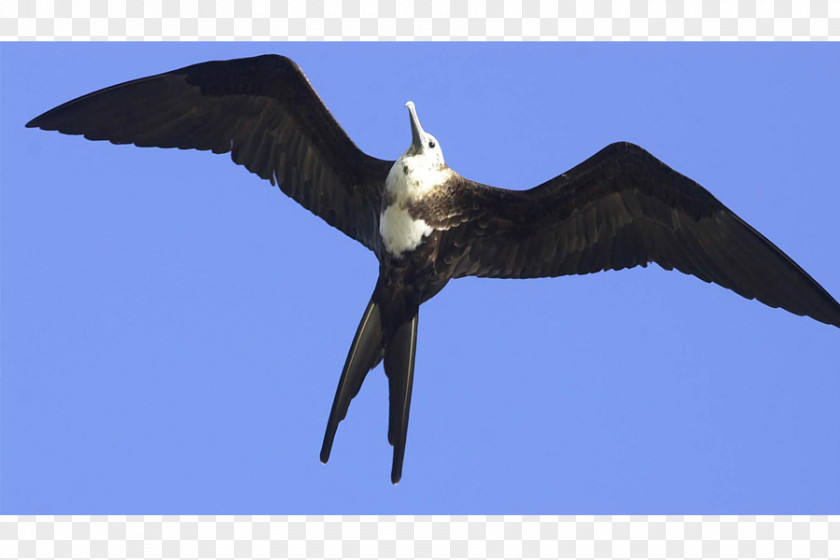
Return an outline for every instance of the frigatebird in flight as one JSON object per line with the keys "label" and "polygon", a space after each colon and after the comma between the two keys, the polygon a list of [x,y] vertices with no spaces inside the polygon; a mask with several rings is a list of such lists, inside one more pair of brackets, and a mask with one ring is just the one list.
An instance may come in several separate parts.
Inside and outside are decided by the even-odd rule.
{"label": "frigatebird in flight", "polygon": [[284,56],[266,55],[251,58],[206,62],[117,85],[74,99],[31,120],[27,126],[121,144],[230,152],[233,161],[270,182],[314,214],[373,251],[379,261],[379,277],[352,342],[334,398],[321,451],[321,461],[328,461],[336,430],[369,371],[384,360],[390,399],[388,439],[393,447],[391,480],[398,483],[402,472],[414,368],[419,306],[442,290],[451,279],[469,276],[501,278],[537,278],[625,269],[654,262],[666,270],[675,269],[729,289],[746,298],[840,327],[840,304],[786,254],[701,187],[638,146],[624,142],[611,144],[575,167],[528,191],[507,190],[473,182],[446,166],[440,142],[421,127],[414,104],[408,101],[412,145],[395,161],[375,158],[358,149],[330,114],[298,66]]}

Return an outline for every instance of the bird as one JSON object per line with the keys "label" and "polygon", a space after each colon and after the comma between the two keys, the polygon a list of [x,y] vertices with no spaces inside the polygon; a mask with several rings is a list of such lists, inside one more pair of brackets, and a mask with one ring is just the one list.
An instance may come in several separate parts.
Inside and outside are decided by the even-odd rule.
{"label": "bird", "polygon": [[666,270],[676,270],[777,308],[840,328],[840,304],[795,261],[696,182],[673,169],[640,146],[627,142],[611,143],[581,163],[530,190],[505,189],[470,180],[447,166],[439,140],[422,127],[414,102],[407,101],[411,141],[407,150],[395,160],[375,158],[358,148],[327,109],[296,62],[281,55],[269,54],[254,57],[203,62],[108,87],[66,102],[30,120],[25,127],[82,136],[90,140],[147,147],[192,149],[230,155],[232,161],[271,183],[315,215],[372,251],[379,261],[379,275],[350,346],[332,402],[320,454],[321,462],[329,461],[337,430],[369,372],[383,362],[389,393],[388,441],[393,448],[391,482],[397,484],[402,478],[414,373],[420,306],[440,292],[451,280],[466,277],[525,279],[578,275],[656,264]]}

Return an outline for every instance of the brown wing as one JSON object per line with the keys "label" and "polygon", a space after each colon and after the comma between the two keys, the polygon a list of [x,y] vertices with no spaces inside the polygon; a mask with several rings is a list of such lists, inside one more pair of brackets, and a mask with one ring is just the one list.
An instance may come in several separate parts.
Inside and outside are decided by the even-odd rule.
{"label": "brown wing", "polygon": [[27,126],[81,135],[90,140],[108,140],[116,144],[206,150],[216,153],[231,152],[233,161],[264,179],[279,183],[281,190],[333,226],[372,249],[377,239],[381,187],[392,163],[368,156],[356,147],[327,110],[297,65],[289,59],[278,55],[265,55],[252,58],[207,62],[113,86],[70,101],[30,121]]}
{"label": "brown wing", "polygon": [[453,185],[454,196],[446,218],[432,225],[448,229],[443,234],[438,266],[456,277],[473,276],[505,278],[549,277],[628,268],[655,262],[667,270],[675,269],[732,290],[744,297],[840,327],[840,305],[794,261],[695,182],[671,169],[640,147],[623,142],[609,146],[571,170],[529,191],[509,191],[465,181]]}

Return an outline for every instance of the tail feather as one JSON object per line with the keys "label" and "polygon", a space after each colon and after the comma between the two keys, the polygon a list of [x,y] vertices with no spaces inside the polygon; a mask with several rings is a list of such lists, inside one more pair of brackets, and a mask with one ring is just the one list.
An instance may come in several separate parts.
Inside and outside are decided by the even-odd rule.
{"label": "tail feather", "polygon": [[418,324],[418,313],[397,328],[385,352],[384,365],[389,381],[389,398],[390,402],[388,439],[390,444],[394,446],[391,477],[392,483],[396,484],[401,479],[406,440],[415,361],[416,344]]}
{"label": "tail feather", "polygon": [[383,337],[380,307],[371,299],[359,324],[345,363],[336,392],[332,406],[320,454],[320,460],[325,464],[329,459],[338,424],[346,417],[350,402],[358,393],[368,372],[381,361],[383,352]]}

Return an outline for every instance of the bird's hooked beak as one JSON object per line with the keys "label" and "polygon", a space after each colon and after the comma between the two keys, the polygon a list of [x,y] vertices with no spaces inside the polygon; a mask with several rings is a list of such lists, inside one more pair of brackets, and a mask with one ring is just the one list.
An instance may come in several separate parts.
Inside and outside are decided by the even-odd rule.
{"label": "bird's hooked beak", "polygon": [[419,121],[413,101],[408,101],[405,108],[409,109],[412,138],[412,146],[417,152],[422,151],[423,145],[423,137],[425,133]]}

